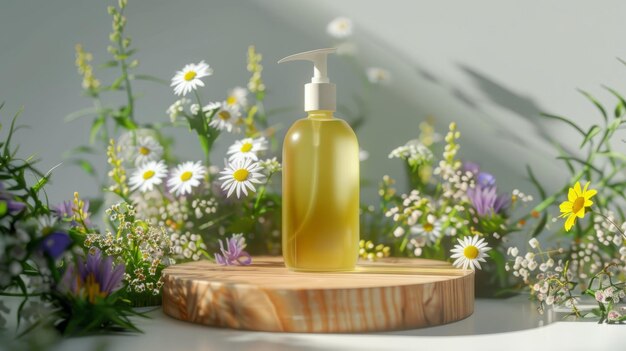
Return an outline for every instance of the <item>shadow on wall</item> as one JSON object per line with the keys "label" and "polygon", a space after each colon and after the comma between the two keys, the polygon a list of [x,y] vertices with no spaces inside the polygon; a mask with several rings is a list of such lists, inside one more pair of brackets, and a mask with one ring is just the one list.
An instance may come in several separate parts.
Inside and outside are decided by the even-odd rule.
{"label": "shadow on wall", "polygon": [[475,85],[492,103],[512,112],[515,115],[524,120],[532,125],[536,134],[546,141],[550,141],[550,137],[545,131],[541,114],[543,109],[531,99],[520,94],[510,89],[472,68],[462,63],[457,66],[471,79]]}

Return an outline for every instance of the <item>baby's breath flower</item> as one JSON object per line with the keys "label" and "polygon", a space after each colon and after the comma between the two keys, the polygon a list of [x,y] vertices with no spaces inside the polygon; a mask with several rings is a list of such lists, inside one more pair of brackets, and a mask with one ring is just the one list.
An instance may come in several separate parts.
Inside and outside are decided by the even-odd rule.
{"label": "baby's breath flower", "polygon": [[411,140],[404,145],[392,150],[388,157],[390,158],[397,158],[401,159],[406,160],[411,167],[415,167],[431,163],[433,159],[433,155],[430,149],[425,146],[417,140]]}
{"label": "baby's breath flower", "polygon": [[269,175],[282,171],[282,166],[278,161],[276,157],[259,161],[259,164],[268,174]]}
{"label": "baby's breath flower", "polygon": [[176,121],[179,116],[183,115],[185,106],[190,103],[190,100],[186,98],[181,98],[168,107],[167,112],[169,116],[172,123]]}

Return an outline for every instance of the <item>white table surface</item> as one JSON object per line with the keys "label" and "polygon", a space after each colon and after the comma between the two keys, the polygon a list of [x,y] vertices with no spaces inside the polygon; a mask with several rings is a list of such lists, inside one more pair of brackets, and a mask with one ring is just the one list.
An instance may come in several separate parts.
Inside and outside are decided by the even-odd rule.
{"label": "white table surface", "polygon": [[413,330],[364,334],[295,334],[239,331],[206,327],[172,319],[158,309],[149,312],[150,319],[138,319],[137,324],[145,333],[74,338],[64,340],[54,349],[63,351],[78,350],[91,350],[104,346],[105,350],[163,351],[182,350],[186,351],[239,350],[437,350],[443,351],[450,350],[525,350],[626,350],[626,325],[602,325],[588,321],[563,321],[561,316],[553,313],[538,314],[533,303],[523,296],[502,300],[476,300],[474,314],[467,319],[447,325]]}

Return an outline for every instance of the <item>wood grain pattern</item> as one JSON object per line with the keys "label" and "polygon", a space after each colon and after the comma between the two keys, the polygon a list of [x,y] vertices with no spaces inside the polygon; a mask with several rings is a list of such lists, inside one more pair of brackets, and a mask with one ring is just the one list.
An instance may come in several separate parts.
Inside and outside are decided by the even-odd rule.
{"label": "wood grain pattern", "polygon": [[421,259],[387,259],[376,262],[361,262],[353,272],[315,273],[292,272],[286,269],[280,257],[255,257],[251,266],[221,266],[205,261],[195,262],[172,266],[164,270],[163,308],[165,313],[175,318],[205,325],[238,329],[281,332],[312,332],[321,333],[378,331],[417,328],[448,323],[462,319],[472,314],[474,303],[474,275],[472,271],[455,269],[445,262]]}

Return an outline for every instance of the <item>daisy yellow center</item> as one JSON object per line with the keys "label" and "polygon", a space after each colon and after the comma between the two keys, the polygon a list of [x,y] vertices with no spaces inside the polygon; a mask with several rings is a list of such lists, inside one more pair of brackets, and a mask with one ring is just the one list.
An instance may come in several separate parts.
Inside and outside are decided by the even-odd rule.
{"label": "daisy yellow center", "polygon": [[248,142],[244,143],[243,143],[240,149],[240,151],[246,153],[251,151],[253,147],[252,143]]}
{"label": "daisy yellow center", "polygon": [[423,227],[426,232],[430,232],[433,231],[434,227],[433,224],[429,223],[426,223]]}
{"label": "daisy yellow center", "polygon": [[196,76],[198,74],[194,71],[187,71],[184,76],[184,80],[189,81],[193,80]]}
{"label": "daisy yellow center", "polygon": [[471,259],[475,259],[478,257],[479,253],[479,252],[478,248],[472,245],[470,245],[465,248],[463,253],[466,258]]}
{"label": "daisy yellow center", "polygon": [[182,173],[180,177],[181,181],[185,182],[191,179],[193,174],[193,173],[189,171],[184,171],[186,172]]}
{"label": "daisy yellow center", "polygon": [[142,146],[139,149],[139,153],[145,156],[149,155],[151,151],[149,148]]}
{"label": "daisy yellow center", "polygon": [[143,173],[143,178],[144,180],[148,180],[152,178],[155,174],[155,171],[151,170],[149,170]]}
{"label": "daisy yellow center", "polygon": [[231,116],[231,114],[227,111],[220,111],[218,114],[219,118],[224,121],[226,121],[230,120]]}
{"label": "daisy yellow center", "polygon": [[583,197],[578,197],[573,203],[572,208],[572,212],[575,214],[579,212],[580,210],[584,208],[585,198]]}
{"label": "daisy yellow center", "polygon": [[248,170],[244,169],[238,169],[233,173],[233,177],[236,181],[241,182],[247,180],[249,174]]}
{"label": "daisy yellow center", "polygon": [[227,98],[226,103],[230,106],[232,106],[236,104],[237,103],[237,99],[236,97],[231,95]]}

